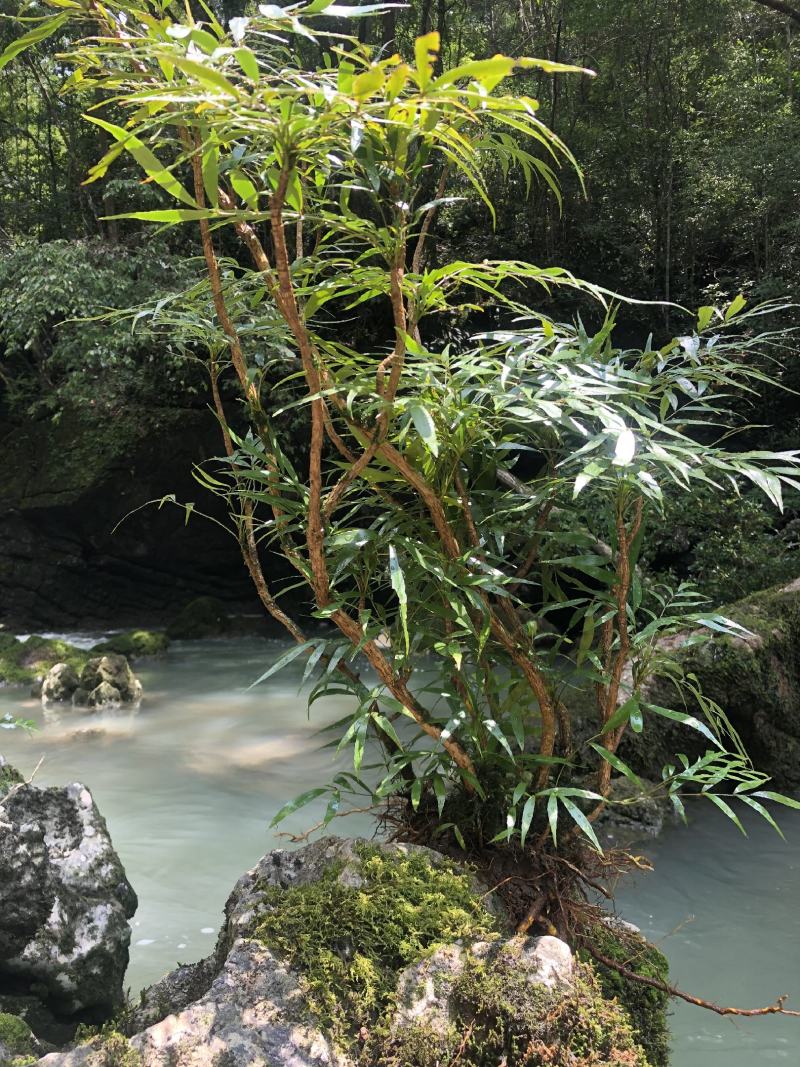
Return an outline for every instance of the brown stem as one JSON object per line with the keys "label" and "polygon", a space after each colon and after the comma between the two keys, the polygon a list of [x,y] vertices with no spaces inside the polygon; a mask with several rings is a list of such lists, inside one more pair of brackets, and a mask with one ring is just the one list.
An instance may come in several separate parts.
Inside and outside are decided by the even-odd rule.
{"label": "brown stem", "polygon": [[586,943],[585,947],[591,956],[601,964],[615,971],[628,980],[652,987],[684,1001],[711,1011],[723,1016],[735,1016],[752,1017],[777,1014],[795,1017],[800,1017],[800,1011],[788,1010],[783,1007],[788,995],[779,996],[775,1003],[766,1007],[753,1009],[744,1009],[723,1006],[691,995],[677,987],[648,976],[640,974],[633,970],[599,952],[590,944]]}

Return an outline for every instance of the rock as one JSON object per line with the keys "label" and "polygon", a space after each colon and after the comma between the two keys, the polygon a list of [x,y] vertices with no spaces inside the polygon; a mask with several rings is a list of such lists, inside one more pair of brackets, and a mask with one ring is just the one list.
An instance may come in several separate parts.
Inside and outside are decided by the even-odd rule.
{"label": "rock", "polygon": [[590,1049],[597,1067],[649,1067],[624,1012],[615,1001],[603,1001],[592,967],[575,960],[567,944],[554,937],[509,937],[494,897],[464,868],[425,848],[326,838],[298,850],[272,852],[238,881],[226,904],[225,917],[214,955],[196,964],[182,966],[144,993],[142,1003],[129,1017],[128,1036],[108,1033],[67,1052],[43,1057],[38,1067],[239,1067],[352,1067],[364,1065],[452,1063],[470,1035],[491,1044],[484,1057],[481,1046],[460,1057],[464,1065],[495,1062],[522,1063],[526,1047],[559,1047],[567,1050],[563,1060]]}
{"label": "rock", "polygon": [[160,655],[167,651],[170,641],[166,633],[143,630],[136,630],[117,634],[93,646],[92,653],[116,653],[125,656],[129,659],[140,657]]}
{"label": "rock", "polygon": [[8,796],[0,810],[0,992],[31,993],[42,999],[53,1012],[62,1017],[89,1012],[104,1018],[123,1001],[123,976],[127,965],[130,930],[128,922],[138,903],[109,837],[106,826],[88,790],[78,782],[62,788],[40,788],[24,783]]}
{"label": "rock", "polygon": [[220,636],[228,632],[232,624],[225,606],[218,598],[203,596],[190,601],[169,624],[167,628],[167,634],[170,639],[180,639],[189,640]]}
{"label": "rock", "polygon": [[609,798],[611,802],[596,821],[596,825],[614,840],[626,840],[642,835],[657,836],[663,828],[665,820],[672,818],[674,813],[669,798],[657,792],[657,783],[646,778],[640,778],[641,788],[625,776],[612,779]]}
{"label": "rock", "polygon": [[457,979],[461,977],[468,963],[477,961],[493,970],[509,968],[522,975],[529,986],[552,990],[571,985],[574,975],[574,960],[569,945],[555,937],[547,935],[539,937],[516,937],[494,943],[480,942],[471,946],[447,945],[402,972],[399,978],[397,993],[398,1007],[393,1020],[393,1028],[402,1029],[423,1023],[427,1029],[444,1036],[457,1018],[459,992]]}
{"label": "rock", "polygon": [[122,701],[120,691],[108,682],[103,681],[88,693],[87,702],[88,706],[96,709],[108,707],[116,707],[120,705]]}
{"label": "rock", "polygon": [[41,690],[41,699],[46,702],[70,702],[73,694],[78,687],[79,681],[78,673],[72,665],[67,663],[57,663],[49,670],[42,683]]}
{"label": "rock", "polygon": [[141,699],[142,689],[140,682],[135,678],[125,656],[112,653],[98,657],[93,657],[87,661],[80,675],[80,689],[88,693],[87,704],[91,707],[99,707],[124,703],[136,703]]}
{"label": "rock", "polygon": [[96,710],[117,707],[123,704],[136,704],[141,698],[143,688],[133,674],[125,656],[113,653],[89,658],[83,665],[79,675],[70,663],[58,663],[50,669],[42,684],[42,700],[45,708],[54,703],[71,702],[73,707],[88,707]]}
{"label": "rock", "polygon": [[[769,589],[718,609],[719,613],[734,620],[748,631],[734,637],[716,633],[705,645],[687,643],[689,632],[666,638],[659,646],[687,672],[696,674],[703,693],[721,706],[741,738],[757,769],[771,776],[779,789],[800,787],[800,625],[800,578],[790,583]],[[639,735],[627,733],[619,754],[639,773],[660,780],[662,767],[681,751],[693,760],[711,747],[701,733],[654,715],[645,716],[645,730]],[[684,710],[704,721],[702,710],[690,698],[679,693],[671,680],[661,676],[648,685],[647,700],[657,705]]]}

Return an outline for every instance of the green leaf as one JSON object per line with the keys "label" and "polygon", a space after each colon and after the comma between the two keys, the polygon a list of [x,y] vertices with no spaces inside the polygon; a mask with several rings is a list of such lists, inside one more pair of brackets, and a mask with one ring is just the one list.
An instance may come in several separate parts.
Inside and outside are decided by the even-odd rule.
{"label": "green leaf", "polygon": [[0,55],[0,71],[19,54],[51,36],[71,18],[71,12],[63,12],[43,22],[22,36],[11,42]]}
{"label": "green leaf", "polygon": [[237,99],[241,96],[240,92],[228,79],[212,66],[181,56],[170,53],[169,60],[193,81],[200,82],[204,87],[221,92],[226,96]]}
{"label": "green leaf", "polygon": [[800,802],[783,794],[771,791],[756,791],[750,795],[766,799],[800,811]]}
{"label": "green leaf", "polygon": [[407,621],[407,595],[404,574],[399,562],[395,547],[393,545],[389,547],[389,567],[391,584],[399,603],[401,620],[407,652],[409,649],[409,637]]}
{"label": "green leaf", "polygon": [[551,793],[548,798],[547,807],[547,815],[553,841],[554,846],[557,846],[558,801],[558,799],[555,793]]}
{"label": "green leaf", "polygon": [[174,224],[184,222],[215,218],[219,217],[219,212],[213,209],[162,209],[149,211],[132,212],[103,217],[103,220],[124,219],[132,219],[149,222]]}
{"label": "green leaf", "polygon": [[254,52],[248,47],[244,46],[234,49],[234,54],[243,72],[253,83],[258,84],[260,77],[260,73],[257,59]]}
{"label": "green leaf", "polygon": [[444,781],[439,774],[435,774],[433,778],[433,787],[437,802],[438,815],[441,817],[446,800],[446,790]]}
{"label": "green leaf", "polygon": [[170,171],[165,168],[154,154],[135,134],[96,116],[84,115],[85,119],[105,130],[129,152],[150,178],[176,199],[197,208],[197,203]]}
{"label": "green leaf", "polygon": [[288,816],[324,794],[328,791],[326,787],[318,787],[309,790],[303,793],[282,807],[270,822],[270,827],[275,827]]}
{"label": "green leaf", "polygon": [[639,696],[633,695],[615,710],[603,727],[601,735],[605,734],[628,722],[634,714],[638,714],[639,708]]}
{"label": "green leaf", "polygon": [[593,828],[586,816],[581,810],[573,801],[566,797],[561,797],[561,801],[575,822],[582,831],[589,839],[600,853],[603,851]]}
{"label": "green leaf", "polygon": [[412,403],[408,409],[417,431],[432,454],[437,457],[439,453],[437,434],[433,418],[427,408],[419,403]]}
{"label": "green leaf", "polygon": [[698,333],[704,331],[709,325],[712,319],[715,309],[713,306],[703,306],[698,309],[697,328]]}
{"label": "green leaf", "polygon": [[703,794],[731,820],[737,827],[743,835],[747,836],[746,832],[738,817],[729,804],[716,794],[709,792]]}
{"label": "green leaf", "polygon": [[679,722],[702,734],[716,746],[719,750],[724,750],[724,746],[708,726],[695,717],[685,713],[676,711],[652,704],[646,703],[645,708],[662,717]]}
{"label": "green leaf", "polygon": [[746,300],[742,294],[738,294],[733,300],[725,312],[725,321],[728,322],[744,308],[746,304]]}
{"label": "green leaf", "polygon": [[494,719],[489,718],[484,720],[484,724],[489,732],[503,747],[512,759],[514,758],[512,749],[506,737]]}
{"label": "green leaf", "polygon": [[770,813],[764,806],[760,804],[751,797],[744,794],[739,794],[739,799],[744,803],[748,805],[766,820],[785,841],[785,836],[779,826]]}
{"label": "green leaf", "polygon": [[270,668],[247,688],[251,689],[258,685],[279,671],[303,653],[308,652],[315,647],[317,641],[309,641],[293,646],[290,650],[278,659]]}
{"label": "green leaf", "polygon": [[530,795],[526,801],[523,807],[520,824],[521,845],[524,846],[532,821],[534,813],[536,799],[534,795]]}
{"label": "green leaf", "polygon": [[642,788],[642,782],[629,766],[619,757],[602,746],[593,742],[589,742],[590,746],[607,762],[614,768],[630,780],[640,788]]}

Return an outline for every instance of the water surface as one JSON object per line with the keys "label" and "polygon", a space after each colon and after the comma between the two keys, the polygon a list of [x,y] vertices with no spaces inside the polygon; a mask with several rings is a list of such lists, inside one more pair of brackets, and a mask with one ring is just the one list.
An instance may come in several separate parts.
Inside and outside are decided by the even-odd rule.
{"label": "water surface", "polygon": [[[269,849],[288,844],[267,828],[270,817],[286,800],[329,779],[337,765],[335,753],[316,732],[351,710],[347,700],[330,698],[314,705],[310,722],[299,689],[301,667],[295,663],[254,690],[246,687],[285,651],[284,642],[251,639],[176,643],[166,657],[135,665],[146,692],[140,711],[94,715],[66,712],[44,720],[40,705],[20,690],[0,689],[0,720],[5,712],[36,720],[42,728],[30,738],[20,731],[0,731],[0,751],[27,775],[44,755],[36,780],[42,785],[81,780],[91,788],[139,898],[127,982],[134,993],[179,962],[195,961],[212,949],[225,900],[236,878]],[[717,810],[698,807],[690,829],[673,827],[643,849],[655,862],[656,872],[622,884],[619,894],[619,911],[661,945],[671,960],[674,981],[694,994],[726,1004],[760,1007],[786,991],[800,1009],[800,816],[786,809],[781,818],[788,842],[755,819],[745,821],[751,835],[745,840]],[[758,1067],[774,1063],[800,1064],[800,1019],[729,1020],[687,1005],[677,1005],[672,1021],[675,1067]],[[288,818],[283,827],[298,833],[320,817],[321,809],[309,808]],[[335,824],[338,832],[372,834],[372,823],[363,815]]]}

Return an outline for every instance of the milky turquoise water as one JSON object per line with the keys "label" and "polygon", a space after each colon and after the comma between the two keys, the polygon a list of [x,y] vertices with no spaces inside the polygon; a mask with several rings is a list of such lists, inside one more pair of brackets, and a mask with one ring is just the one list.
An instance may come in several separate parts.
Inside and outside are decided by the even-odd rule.
{"label": "milky turquoise water", "polygon": [[[310,722],[299,687],[301,667],[292,665],[252,691],[246,687],[286,650],[282,641],[248,640],[177,643],[165,658],[136,664],[146,692],[139,712],[92,715],[69,712],[44,719],[39,703],[20,690],[0,689],[0,711],[35,719],[42,728],[32,736],[0,729],[0,751],[26,774],[44,757],[36,779],[43,785],[80,780],[91,788],[140,901],[134,923],[128,983],[134,994],[179,962],[190,962],[210,952],[225,900],[236,878],[269,849],[287,845],[268,826],[270,817],[288,798],[325,782],[337,768],[337,756],[317,731],[349,711],[348,702],[334,698],[315,703]],[[655,862],[656,872],[623,884],[619,892],[619,911],[661,945],[671,959],[674,980],[695,994],[724,1003],[755,1007],[787,991],[800,1009],[800,816],[788,811],[782,817],[787,843],[757,821],[747,820],[750,836],[745,840],[717,811],[699,808],[690,829],[673,827],[644,849]],[[673,1022],[675,1067],[753,1067],[775,1063],[800,1066],[800,1019],[727,1020],[685,1005],[676,1007]],[[372,834],[372,824],[365,815],[336,823],[337,832]],[[290,817],[282,827],[298,833],[322,813],[312,808]]]}

